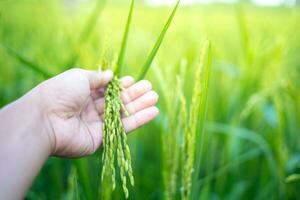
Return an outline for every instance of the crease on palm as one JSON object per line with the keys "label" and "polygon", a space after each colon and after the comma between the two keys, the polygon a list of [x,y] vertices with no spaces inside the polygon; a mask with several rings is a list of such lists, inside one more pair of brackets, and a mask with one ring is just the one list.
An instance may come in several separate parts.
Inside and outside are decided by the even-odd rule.
{"label": "crease on palm", "polygon": [[[67,156],[63,153],[68,151],[70,149],[77,149],[74,155],[81,156],[93,153],[101,146],[102,140],[102,133],[104,102],[104,88],[100,88],[98,93],[91,91],[84,102],[78,105],[78,110],[73,112],[73,116],[68,119],[64,119],[56,115],[57,119],[52,122],[53,130],[55,139],[55,143],[69,143],[64,145],[59,144],[55,146],[64,146],[64,149],[56,149],[54,150],[62,153],[58,156]],[[126,108],[130,111],[128,116],[122,115],[122,121],[124,128],[127,133],[150,121],[154,118],[153,110],[158,98],[157,94],[153,92],[150,82],[146,81],[140,81],[135,83],[132,77],[124,77],[121,81],[124,89],[121,93],[122,99]],[[78,120],[72,121],[70,118],[75,118]],[[64,133],[55,133],[58,131],[64,131]],[[69,99],[68,101],[74,101],[74,99]],[[56,155],[55,151],[54,155]]]}

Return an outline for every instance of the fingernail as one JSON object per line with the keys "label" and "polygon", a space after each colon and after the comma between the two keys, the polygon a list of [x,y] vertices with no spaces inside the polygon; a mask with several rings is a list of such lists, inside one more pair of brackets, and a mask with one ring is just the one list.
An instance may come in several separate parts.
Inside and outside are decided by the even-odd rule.
{"label": "fingernail", "polygon": [[153,114],[153,116],[157,116],[159,114],[159,110],[158,107],[154,106],[153,106],[152,110],[151,110]]}

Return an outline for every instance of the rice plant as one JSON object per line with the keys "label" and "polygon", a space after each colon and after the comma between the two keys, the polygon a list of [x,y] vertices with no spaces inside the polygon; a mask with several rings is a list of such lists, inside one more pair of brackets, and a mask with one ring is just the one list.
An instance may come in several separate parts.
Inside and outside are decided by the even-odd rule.
{"label": "rice plant", "polygon": [[[114,108],[114,116],[109,119],[117,124],[121,133],[114,138],[113,150],[115,175],[115,190],[113,191],[111,165],[100,158],[106,154],[105,146],[112,129],[107,123],[103,146],[95,154],[85,158],[73,159],[49,158],[24,199],[125,199],[124,191],[128,191],[128,199],[188,199],[192,200],[223,199],[276,199],[299,199],[300,156],[299,152],[300,142],[299,131],[300,111],[300,72],[299,55],[300,49],[299,6],[260,7],[244,4],[178,5],[175,16],[168,6],[149,5],[149,1],[99,1],[86,1],[0,1],[0,105],[3,106],[18,98],[42,81],[73,66],[97,70],[99,65],[112,67],[117,75],[109,85],[110,101],[117,102],[117,107],[107,106],[107,110]],[[160,97],[159,104],[160,114],[154,121],[127,137],[120,127],[119,114],[125,112],[118,96],[121,89],[118,79],[125,75],[132,75],[138,81],[147,76]],[[131,187],[128,167],[129,159],[126,155],[126,144],[129,148],[134,187]],[[105,173],[105,179],[101,181],[101,173]],[[119,159],[118,155],[124,155],[124,160]],[[132,5],[134,12],[128,12]]]}
{"label": "rice plant", "polygon": [[[108,85],[105,94],[105,103],[103,133],[103,141],[104,151],[102,157],[102,161],[103,165],[101,178],[102,182],[107,174],[111,176],[112,189],[115,190],[115,180],[116,176],[115,163],[115,153],[117,157],[116,159],[118,167],[119,167],[122,186],[126,199],[130,196],[127,187],[127,176],[129,177],[129,181],[132,186],[134,185],[133,173],[131,163],[131,157],[129,147],[127,143],[127,136],[122,124],[121,111],[122,111],[128,114],[124,105],[121,99],[121,94],[122,87],[119,78],[118,78],[122,71],[124,62],[129,30],[135,1],[132,0],[131,3],[123,37],[119,55],[118,56],[118,61],[112,64],[115,72],[115,76]],[[179,2],[178,1],[173,10],[156,43],[152,50],[150,55],[146,63],[147,63],[142,70],[142,74],[139,79],[144,78],[156,53],[173,18],[177,9]],[[105,65],[105,58],[102,59],[104,60],[102,65]]]}

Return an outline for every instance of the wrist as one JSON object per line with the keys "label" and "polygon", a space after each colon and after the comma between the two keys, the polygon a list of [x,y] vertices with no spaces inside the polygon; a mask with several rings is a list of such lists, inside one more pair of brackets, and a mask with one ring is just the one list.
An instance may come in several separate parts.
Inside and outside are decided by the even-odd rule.
{"label": "wrist", "polygon": [[[15,188],[16,194],[13,196],[18,196],[18,200],[22,198],[26,191],[30,186],[37,173],[41,168],[43,164],[50,155],[51,151],[47,130],[44,119],[42,110],[38,101],[39,101],[38,94],[34,90],[2,109],[0,113],[1,124],[0,129],[0,160],[5,161],[5,165],[0,165],[0,175],[1,179],[0,184],[0,197],[8,197],[13,195],[11,188]],[[17,178],[11,179],[12,175]]]}
{"label": "wrist", "polygon": [[49,133],[49,126],[47,121],[47,117],[45,109],[43,109],[42,99],[40,94],[39,94],[38,90],[34,89],[27,94],[21,98],[21,103],[20,101],[21,106],[24,110],[25,116],[26,114],[27,128],[29,129],[26,134],[27,136],[32,138],[32,143],[37,145],[39,146],[41,151],[46,152],[44,153],[48,156],[47,157],[51,154],[51,141]]}
{"label": "wrist", "polygon": [[23,96],[14,102],[8,105],[2,109],[0,115],[3,126],[0,127],[0,136],[5,138],[19,147],[28,146],[30,149],[33,145],[36,150],[42,153],[44,157],[48,157],[51,152],[51,144],[49,136],[48,129],[47,121],[45,115],[44,109],[42,108],[41,99],[39,93],[37,89],[33,89],[33,90]]}
{"label": "wrist", "polygon": [[56,138],[53,127],[51,123],[51,118],[55,115],[56,111],[53,107],[53,99],[50,98],[49,95],[53,89],[49,89],[49,88],[45,82],[36,87],[36,88],[32,90],[32,94],[29,97],[33,103],[36,107],[37,111],[36,111],[39,117],[40,123],[41,129],[42,127],[42,132],[41,132],[43,136],[42,140],[46,143],[49,150],[49,156],[54,154],[56,149]]}

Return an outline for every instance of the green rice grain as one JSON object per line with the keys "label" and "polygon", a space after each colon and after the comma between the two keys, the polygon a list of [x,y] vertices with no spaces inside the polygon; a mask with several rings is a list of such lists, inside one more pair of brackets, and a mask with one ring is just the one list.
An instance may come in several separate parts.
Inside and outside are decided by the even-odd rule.
{"label": "green rice grain", "polygon": [[126,199],[130,196],[127,188],[127,176],[129,179],[129,181],[132,186],[134,185],[134,181],[132,169],[131,164],[131,157],[129,148],[127,144],[127,138],[126,133],[123,127],[121,117],[121,111],[125,109],[120,95],[121,91],[121,86],[120,81],[116,75],[108,85],[105,96],[104,124],[103,127],[103,144],[104,150],[102,159],[103,165],[101,180],[103,181],[106,176],[111,176],[112,188],[115,189],[116,169],[116,164],[119,169],[120,176],[121,178],[122,186]]}

